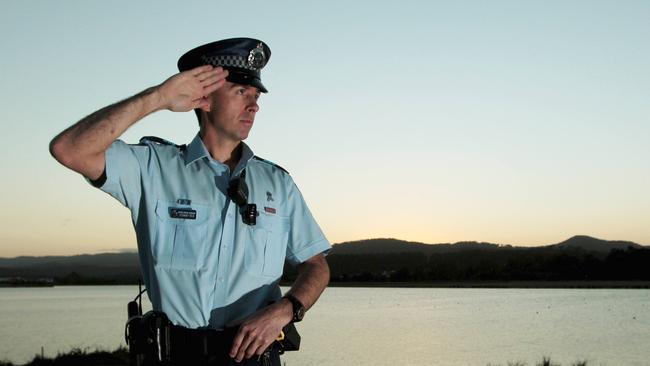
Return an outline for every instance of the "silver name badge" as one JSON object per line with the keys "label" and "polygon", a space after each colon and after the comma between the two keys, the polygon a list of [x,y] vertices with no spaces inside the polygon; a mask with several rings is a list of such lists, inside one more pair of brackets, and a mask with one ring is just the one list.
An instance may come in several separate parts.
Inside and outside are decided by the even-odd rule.
{"label": "silver name badge", "polygon": [[195,210],[188,208],[170,208],[169,212],[171,218],[187,219],[191,219],[192,220],[196,219],[197,214],[196,210]]}

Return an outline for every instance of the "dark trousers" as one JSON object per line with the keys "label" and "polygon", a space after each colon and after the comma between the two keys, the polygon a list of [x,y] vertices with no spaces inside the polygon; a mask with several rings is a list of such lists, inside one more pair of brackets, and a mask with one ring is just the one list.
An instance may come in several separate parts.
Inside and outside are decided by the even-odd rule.
{"label": "dark trousers", "polygon": [[226,354],[224,355],[214,355],[208,356],[196,355],[192,356],[186,355],[183,357],[175,357],[172,354],[172,361],[171,366],[281,366],[280,358],[277,347],[273,347],[268,358],[268,362],[263,361],[263,356],[260,358],[254,356],[250,359],[244,359],[240,364]]}
{"label": "dark trousers", "polygon": [[140,366],[281,366],[279,353],[277,347],[273,346],[268,358],[268,362],[263,361],[263,356],[259,358],[255,355],[250,359],[244,359],[240,364],[226,354],[218,355],[188,354],[172,354],[171,361],[161,362],[154,356],[147,356],[138,363]]}

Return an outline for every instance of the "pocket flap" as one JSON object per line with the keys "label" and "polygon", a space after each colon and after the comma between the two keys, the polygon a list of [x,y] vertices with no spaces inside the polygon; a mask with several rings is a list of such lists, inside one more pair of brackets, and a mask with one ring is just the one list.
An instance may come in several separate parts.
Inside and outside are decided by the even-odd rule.
{"label": "pocket flap", "polygon": [[260,212],[260,213],[256,220],[256,225],[259,225],[259,227],[271,232],[278,232],[276,233],[284,232],[288,232],[290,226],[289,222],[289,217],[282,216],[264,213],[265,212]]}

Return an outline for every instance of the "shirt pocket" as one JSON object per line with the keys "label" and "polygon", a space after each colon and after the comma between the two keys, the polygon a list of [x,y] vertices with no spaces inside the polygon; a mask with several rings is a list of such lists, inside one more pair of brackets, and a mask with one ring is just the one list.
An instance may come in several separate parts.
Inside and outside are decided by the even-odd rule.
{"label": "shirt pocket", "polygon": [[274,278],[279,278],[282,274],[285,258],[290,226],[288,217],[276,215],[272,215],[261,212],[256,219],[256,225],[252,226],[248,226],[245,253],[245,265],[247,272],[253,275]]}
{"label": "shirt pocket", "polygon": [[204,266],[207,243],[207,231],[209,218],[211,211],[209,206],[197,204],[187,205],[179,205],[173,202],[158,200],[155,211],[157,219],[157,226],[152,246],[152,253],[156,266],[163,269],[184,270],[199,270]]}

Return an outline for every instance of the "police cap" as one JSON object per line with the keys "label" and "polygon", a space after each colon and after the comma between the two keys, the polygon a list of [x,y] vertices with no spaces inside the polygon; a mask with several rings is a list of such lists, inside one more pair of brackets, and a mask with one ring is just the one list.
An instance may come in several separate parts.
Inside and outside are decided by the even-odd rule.
{"label": "police cap", "polygon": [[180,71],[185,71],[203,65],[211,65],[215,67],[221,66],[229,71],[226,81],[235,83],[254,86],[266,94],[267,90],[261,82],[260,70],[266,65],[271,55],[271,52],[268,46],[260,40],[248,38],[232,38],[209,43],[195,48],[187,52],[178,59],[178,67]]}

